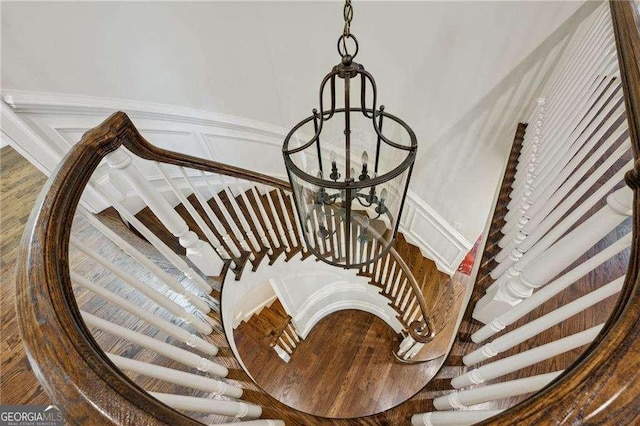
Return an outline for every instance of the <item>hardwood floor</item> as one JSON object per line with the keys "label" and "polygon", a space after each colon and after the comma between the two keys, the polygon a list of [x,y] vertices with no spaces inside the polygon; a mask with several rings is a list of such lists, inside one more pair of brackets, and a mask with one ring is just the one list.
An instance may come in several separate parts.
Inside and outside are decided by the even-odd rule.
{"label": "hardwood floor", "polygon": [[280,401],[298,410],[319,416],[334,418],[346,418],[370,415],[389,409],[416,394],[434,376],[434,363],[404,364],[396,360],[392,353],[396,334],[385,322],[369,313],[355,310],[347,310],[334,313],[321,320],[298,346],[289,363],[285,363],[267,343],[259,321],[251,320],[242,324],[233,332],[240,355],[249,372],[261,388]]}
{"label": "hardwood floor", "polygon": [[36,199],[47,178],[9,146],[0,150],[0,290],[1,297],[0,306],[1,327],[0,384],[0,404],[49,404],[50,400],[41,387],[29,365],[19,332],[16,319],[15,302],[15,287],[14,282],[16,258],[19,244],[24,228]]}

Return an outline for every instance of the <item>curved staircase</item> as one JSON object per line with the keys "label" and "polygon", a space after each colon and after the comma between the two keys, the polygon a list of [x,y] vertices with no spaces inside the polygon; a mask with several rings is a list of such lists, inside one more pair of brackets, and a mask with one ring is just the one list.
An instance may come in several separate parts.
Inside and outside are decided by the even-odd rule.
{"label": "curved staircase", "polygon": [[[309,262],[287,183],[261,174],[156,148],[142,137],[124,113],[117,113],[84,135],[45,186],[25,231],[17,274],[18,319],[30,362],[47,393],[74,424],[173,425],[244,423],[248,425],[385,425],[537,424],[552,423],[630,424],[639,419],[639,273],[640,101],[640,20],[632,2],[613,2],[598,9],[581,26],[544,93],[528,124],[519,126],[493,217],[488,227],[474,289],[452,281],[439,282],[417,248],[399,236],[393,251],[357,272],[389,300],[403,328],[395,353],[399,362],[421,362],[435,378],[408,401],[379,414],[353,419],[327,419],[295,411],[261,391],[244,371],[225,338],[220,303],[220,290],[279,260]],[[78,206],[82,193],[99,167],[109,167],[110,178],[91,182],[115,208],[96,216]],[[163,195],[150,186],[137,167],[143,164],[156,170],[169,188]],[[132,188],[149,208],[135,217],[122,202]],[[351,253],[376,252],[377,243],[353,240]],[[329,238],[323,248],[339,258],[342,249]],[[455,315],[468,299],[465,290],[474,290],[464,315]]]}

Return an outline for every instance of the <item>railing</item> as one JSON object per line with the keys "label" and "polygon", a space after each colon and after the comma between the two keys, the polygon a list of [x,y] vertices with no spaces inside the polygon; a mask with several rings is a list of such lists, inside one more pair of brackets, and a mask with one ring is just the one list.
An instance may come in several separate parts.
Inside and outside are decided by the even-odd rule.
{"label": "railing", "polygon": [[[70,152],[46,186],[27,225],[17,272],[18,319],[33,368],[49,396],[63,408],[72,422],[99,424],[201,424],[174,409],[248,418],[259,417],[261,407],[240,401],[242,389],[222,380],[229,368],[208,358],[219,350],[207,337],[220,326],[213,314],[218,303],[208,292],[220,285],[228,268],[239,280],[249,263],[255,270],[266,257],[273,263],[283,252],[288,260],[303,251],[297,219],[293,212],[288,183],[267,176],[153,147],[144,141],[124,114],[117,113],[99,127],[88,132]],[[609,319],[516,355],[489,363],[453,379],[455,389],[495,378],[568,349],[591,345],[568,369],[453,392],[434,401],[436,409],[467,406],[501,398],[537,392],[512,409],[446,411],[415,415],[414,423],[467,425],[485,419],[492,424],[538,424],[559,423],[629,424],[638,416],[640,332],[636,322],[640,316],[640,247],[638,197],[640,182],[640,87],[638,17],[631,2],[610,3],[620,72],[611,51],[611,33],[606,8],[584,25],[583,39],[551,82],[544,101],[533,115],[523,144],[503,241],[492,276],[497,280],[477,309],[477,317],[488,323],[472,337],[482,343],[603,262],[631,246],[628,271],[579,299],[497,338],[465,356],[464,362],[473,366],[541,332],[609,296],[620,294]],[[141,196],[187,255],[188,262],[123,206],[117,190],[104,192],[128,223],[152,244],[156,253],[181,274],[169,273],[123,235],[100,225],[97,219],[80,208],[79,215],[154,277],[159,286],[152,286],[78,239],[72,239],[71,230],[81,193],[102,159],[106,157],[110,167]],[[417,337],[431,336],[418,287],[401,260],[392,255],[364,270],[382,284],[381,276],[387,279],[384,290],[409,328],[418,331]],[[94,313],[79,311],[75,295],[95,294],[168,335],[170,344],[105,320]],[[205,371],[212,377],[206,377],[102,351],[88,327],[151,350],[181,364]],[[161,194],[147,187],[128,154],[153,162],[191,219],[179,215]],[[145,296],[143,307],[124,299],[121,290],[99,285],[69,266],[80,255],[102,271],[93,277],[113,276]],[[145,391],[122,370],[221,396],[215,399]],[[570,263],[621,222],[632,207],[633,231],[574,268]],[[628,188],[615,189],[630,165],[616,160],[625,156],[624,110],[636,168],[625,175]],[[620,83],[624,91],[625,110],[620,109]],[[163,308],[160,316],[158,308],[148,309],[148,300]],[[247,424],[275,424],[266,419]],[[182,348],[184,342],[202,355]],[[593,208],[597,212],[581,220]]]}
{"label": "railing", "polygon": [[[498,209],[493,224],[503,222],[500,241],[486,251],[498,249],[487,275],[478,282],[494,280],[475,307],[473,317],[483,323],[470,337],[478,345],[463,356],[463,364],[473,368],[451,380],[453,390],[432,401],[437,411],[413,415],[413,425],[524,424],[633,424],[640,414],[640,362],[639,299],[640,219],[638,191],[640,184],[640,17],[632,2],[613,1],[600,7],[577,31],[581,35],[565,53],[560,66],[541,95],[524,137],[517,165],[506,177],[513,176],[511,188],[506,187],[510,199],[503,220]],[[543,361],[589,346],[564,370]],[[593,306],[615,295],[619,298],[608,319]],[[611,267],[611,259],[620,260],[631,246],[626,274]],[[517,400],[527,394],[533,395],[509,410],[500,400]],[[583,278],[595,270],[600,275]],[[630,215],[634,232],[628,231]],[[472,409],[480,403],[483,409]]]}
{"label": "railing", "polygon": [[[165,151],[146,143],[124,113],[116,113],[100,126],[86,133],[69,154],[46,186],[33,213],[23,241],[17,282],[19,322],[30,360],[48,394],[74,422],[130,424],[199,424],[176,410],[199,413],[199,420],[218,423],[226,417],[258,418],[262,412],[261,406],[240,401],[244,389],[223,380],[229,371],[223,362],[209,360],[219,352],[212,337],[221,324],[214,295],[230,270],[237,281],[250,264],[254,271],[266,257],[273,264],[282,253],[287,261],[298,253],[307,258],[287,182],[209,161]],[[130,239],[129,231],[115,231],[78,205],[82,191],[104,157],[111,178],[94,184],[125,221],[151,244],[144,249]],[[389,296],[408,326],[407,333],[420,338],[425,329],[424,301],[407,267],[393,250],[386,265],[404,279],[402,291]],[[126,196],[132,188],[161,224],[157,228],[132,214],[125,206]],[[166,184],[167,194],[162,194],[139,172],[139,167],[154,168]],[[73,229],[91,228],[102,241],[98,249],[71,235]],[[126,356],[130,346],[144,349],[155,355],[152,360],[133,359]],[[105,258],[100,249],[110,244],[127,255],[126,260]],[[104,350],[92,335],[110,336],[123,345]],[[155,385],[159,382],[171,384],[158,387],[171,391],[144,390],[136,383]],[[76,297],[92,300],[87,309],[77,307]],[[185,367],[205,372],[210,378],[181,370]],[[270,420],[254,420],[249,424],[277,424]],[[160,333],[160,337],[146,328],[130,324],[145,324]],[[178,201],[183,211],[174,208],[170,198]],[[373,244],[361,246],[362,250],[373,250]],[[287,337],[285,328],[277,344]],[[152,278],[138,276],[143,270]],[[139,381],[140,377],[158,380]]]}
{"label": "railing", "polygon": [[288,315],[284,322],[278,328],[273,331],[269,345],[270,347],[274,348],[280,357],[282,358],[287,362],[293,354],[298,346],[300,339],[292,323],[292,317]]}
{"label": "railing", "polygon": [[[398,313],[397,318],[403,325],[406,332],[405,338],[410,337],[411,344],[407,343],[400,349],[399,357],[405,354],[413,347],[412,354],[417,353],[418,347],[414,347],[416,343],[423,344],[433,340],[436,334],[432,318],[423,316],[425,312],[429,312],[419,284],[411,269],[395,249],[376,261],[362,268],[359,274],[370,278],[370,284],[380,288],[380,293],[389,299],[394,310]],[[413,356],[408,354],[408,358]]]}

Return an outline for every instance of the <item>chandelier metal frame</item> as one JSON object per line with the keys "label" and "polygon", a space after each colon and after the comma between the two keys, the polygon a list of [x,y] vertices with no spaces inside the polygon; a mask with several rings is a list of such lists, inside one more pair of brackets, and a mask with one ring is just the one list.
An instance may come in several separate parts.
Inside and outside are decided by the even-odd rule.
{"label": "chandelier metal frame", "polygon": [[[342,60],[322,80],[319,93],[319,111],[314,109],[311,115],[294,126],[285,138],[283,144],[283,157],[288,176],[294,191],[294,201],[307,247],[319,259],[332,265],[347,268],[360,268],[375,261],[385,255],[391,248],[397,234],[401,216],[417,151],[417,139],[413,130],[402,120],[386,111],[383,105],[377,106],[377,87],[373,76],[360,64],[353,61],[359,50],[358,41],[350,31],[350,25],[353,14],[351,1],[347,0],[344,9],[345,24],[343,33],[338,39],[337,48]],[[372,122],[373,136],[377,139],[373,170],[370,170],[366,150],[362,155],[362,168],[358,174],[352,166],[351,113],[359,113]],[[336,158],[330,158],[331,170],[326,170],[322,150],[321,135],[324,123],[339,115],[344,116],[344,179],[338,168]],[[363,244],[375,239],[382,244],[383,237],[369,229],[369,223],[384,215],[393,226],[381,250],[354,261],[351,244],[352,223],[356,223],[360,230],[359,241]],[[325,223],[327,207],[333,212],[330,219],[344,221],[344,252],[340,256],[323,254],[309,239],[310,235],[323,239],[330,238],[337,230],[330,231]],[[398,165],[379,175],[380,151],[383,144],[407,154]],[[407,173],[404,187],[399,195],[399,205],[393,213],[386,205],[387,192],[384,185],[403,174]],[[395,142],[383,134],[382,130],[385,120],[390,120],[403,129],[409,137],[409,144],[402,144]],[[292,156],[303,151],[317,156],[319,169],[315,175],[304,170],[295,163]],[[312,121],[315,134],[312,138],[298,146],[290,146],[293,134]],[[312,206],[303,208],[301,194],[295,192],[296,182],[294,176],[314,189]],[[360,77],[360,107],[351,107],[351,82]],[[344,81],[344,108],[336,108],[336,78]],[[373,219],[365,214],[354,212],[355,201],[362,207],[374,207]],[[323,96],[329,84],[330,106],[326,110]],[[372,102],[367,106],[367,84],[372,88]],[[349,53],[348,44],[354,44],[353,54]],[[309,208],[316,210],[314,218],[310,217]]]}

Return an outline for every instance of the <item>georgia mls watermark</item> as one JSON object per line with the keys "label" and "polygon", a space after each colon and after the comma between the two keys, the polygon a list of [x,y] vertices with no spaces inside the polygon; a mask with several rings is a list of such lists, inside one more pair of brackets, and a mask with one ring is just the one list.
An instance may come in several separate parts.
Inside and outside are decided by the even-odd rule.
{"label": "georgia mls watermark", "polygon": [[64,415],[60,409],[54,405],[0,405],[0,426],[63,426],[64,422]]}

